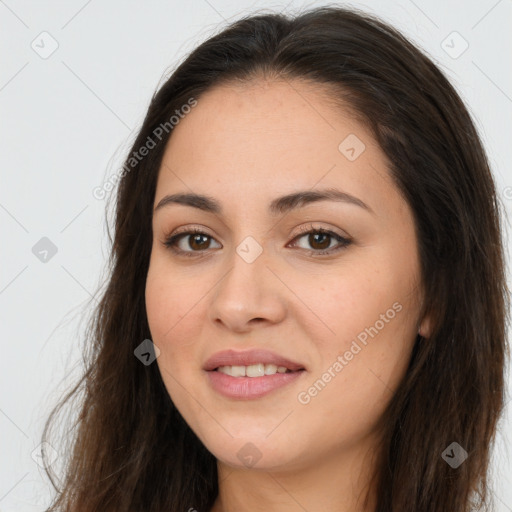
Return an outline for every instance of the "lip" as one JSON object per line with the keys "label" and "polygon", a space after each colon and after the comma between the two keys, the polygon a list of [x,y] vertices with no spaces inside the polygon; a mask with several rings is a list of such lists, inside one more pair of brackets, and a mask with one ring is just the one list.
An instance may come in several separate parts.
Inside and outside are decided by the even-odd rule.
{"label": "lip", "polygon": [[[260,363],[267,364],[273,364],[285,367],[292,371],[303,370],[306,368],[299,363],[286,358],[271,351],[263,349],[254,349],[243,351],[227,350],[216,353],[207,360],[203,367],[204,370],[211,371],[221,366],[247,366]],[[258,377],[262,379],[265,377]]]}
{"label": "lip", "polygon": [[[237,399],[254,399],[262,397],[277,389],[289,384],[302,376],[306,371],[303,365],[271,351],[263,349],[253,349],[244,351],[227,350],[216,353],[206,361],[203,368],[206,372],[209,383],[214,390],[226,397]],[[277,373],[273,375],[266,375],[259,377],[234,377],[214,370],[221,366],[247,366],[258,363],[269,364],[285,367],[292,371],[287,373]]]}
{"label": "lip", "polygon": [[275,390],[287,385],[298,379],[306,373],[305,370],[301,370],[288,373],[277,373],[273,375],[267,375],[259,377],[235,377],[216,371],[207,371],[206,373],[209,383],[213,389],[225,397],[243,400],[260,398],[267,395]]}

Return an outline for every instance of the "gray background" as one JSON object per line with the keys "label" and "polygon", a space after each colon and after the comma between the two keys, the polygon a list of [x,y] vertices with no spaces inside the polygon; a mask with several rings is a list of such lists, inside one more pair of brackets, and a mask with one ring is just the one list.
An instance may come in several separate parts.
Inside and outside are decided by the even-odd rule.
{"label": "gray background", "polygon": [[[145,114],[151,96],[166,74],[184,55],[228,21],[255,10],[277,9],[291,12],[325,2],[256,2],[227,0],[157,1],[148,2],[83,0],[39,2],[0,0],[0,156],[1,160],[0,219],[3,240],[0,269],[0,305],[2,344],[0,379],[0,512],[41,511],[49,501],[50,487],[37,458],[43,424],[53,404],[80,374],[83,328],[97,296],[109,247],[105,227],[105,201],[93,198],[92,190],[118,171]],[[419,44],[447,74],[468,105],[487,148],[501,197],[509,212],[512,202],[511,145],[512,80],[511,63],[512,0],[462,2],[404,0],[350,3],[382,16]],[[508,451],[512,426],[509,403],[499,431],[493,462],[494,496],[499,512],[512,511],[512,468]],[[39,241],[46,236],[58,252],[36,256],[49,241]]]}

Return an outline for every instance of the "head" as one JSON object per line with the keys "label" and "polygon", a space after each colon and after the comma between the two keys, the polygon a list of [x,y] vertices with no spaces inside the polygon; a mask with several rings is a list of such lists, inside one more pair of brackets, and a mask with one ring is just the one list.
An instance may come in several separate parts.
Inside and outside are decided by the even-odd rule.
{"label": "head", "polygon": [[[506,293],[498,201],[486,156],[468,111],[442,72],[412,43],[376,18],[343,8],[322,8],[291,18],[280,15],[261,15],[239,20],[195,49],[154,95],[119,182],[110,280],[95,321],[96,348],[83,381],[88,387],[75,447],[76,474],[84,476],[76,504],[91,506],[91,488],[104,511],[110,498],[127,506],[185,509],[193,503],[206,509],[217,496],[217,465],[244,466],[246,451],[259,460],[250,470],[296,470],[336,455],[355,456],[359,449],[369,450],[378,510],[465,510],[474,492],[485,502],[489,449],[503,405],[504,386]],[[297,363],[302,370],[288,385],[252,400],[228,398],[211,389],[206,363],[218,350],[266,349]],[[470,456],[454,470],[440,455],[455,440]],[[159,355],[153,364],[145,365],[133,354],[145,338],[153,341]],[[139,162],[132,155],[143,147],[150,148]],[[80,484],[70,476],[68,487]]]}
{"label": "head", "polygon": [[[336,106],[337,90],[298,77],[255,76],[251,80],[217,85],[202,94],[194,109],[174,128],[163,156],[156,187],[152,227],[153,241],[145,292],[151,338],[161,352],[156,362],[173,403],[209,451],[228,466],[244,466],[242,454],[252,446],[259,460],[253,469],[276,471],[321,464],[329,456],[339,458],[361,450],[361,440],[375,435],[376,425],[405,374],[419,329],[428,337],[428,318],[421,318],[423,287],[413,213],[389,173],[389,161],[366,126],[353,115],[345,101]],[[252,399],[220,395],[209,383],[208,360],[219,351],[268,350],[299,364],[303,369],[294,382],[267,395]],[[345,193],[352,201],[330,197],[335,191]],[[309,194],[309,200],[290,197],[300,193]],[[205,206],[208,200],[217,202],[216,210]],[[194,193],[209,199],[191,199]]]}

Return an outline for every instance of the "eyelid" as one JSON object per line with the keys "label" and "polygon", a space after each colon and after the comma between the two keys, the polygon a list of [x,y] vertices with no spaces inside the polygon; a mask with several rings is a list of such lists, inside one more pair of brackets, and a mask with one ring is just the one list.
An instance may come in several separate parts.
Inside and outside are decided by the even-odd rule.
{"label": "eyelid", "polygon": [[169,234],[168,237],[173,236],[177,236],[181,234],[190,233],[198,233],[205,234],[211,238],[215,238],[214,236],[208,233],[209,229],[205,227],[200,225],[189,225],[185,226],[179,227],[171,233],[173,235]]}
{"label": "eyelid", "polygon": [[346,233],[338,233],[335,228],[330,228],[332,227],[326,228],[321,226],[315,227],[312,222],[308,224],[300,227],[298,235],[310,233],[308,232],[313,231],[321,231],[326,233],[330,232],[340,237],[348,240],[352,240],[352,237]]}

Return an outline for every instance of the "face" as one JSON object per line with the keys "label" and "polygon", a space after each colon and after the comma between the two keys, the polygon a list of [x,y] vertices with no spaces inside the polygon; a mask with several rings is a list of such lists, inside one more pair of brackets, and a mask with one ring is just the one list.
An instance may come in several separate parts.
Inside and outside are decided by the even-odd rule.
{"label": "face", "polygon": [[[153,243],[146,288],[146,305],[152,340],[161,352],[156,361],[170,397],[192,430],[219,461],[234,467],[297,468],[350,449],[374,435],[376,423],[404,375],[420,324],[421,282],[413,214],[389,176],[387,160],[367,130],[341,109],[334,109],[316,84],[256,81],[248,85],[222,85],[199,97],[197,105],[174,128],[160,168],[154,203],[155,209],[167,195],[200,193],[216,203],[166,200],[153,214]],[[231,349],[236,358],[213,361],[216,371],[205,371],[205,365],[216,353]],[[286,359],[293,372],[274,371],[272,356]],[[294,200],[277,200],[301,192],[318,195]],[[239,355],[252,349],[270,351],[256,353],[251,360]],[[327,190],[338,192],[338,196],[320,197]],[[262,376],[235,376],[245,372]]]}

